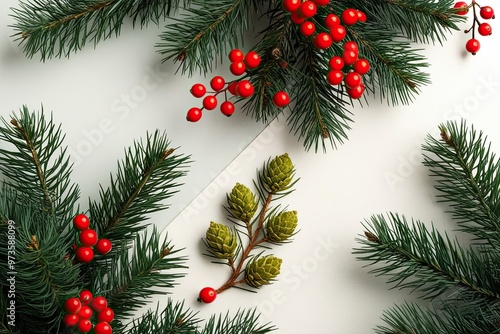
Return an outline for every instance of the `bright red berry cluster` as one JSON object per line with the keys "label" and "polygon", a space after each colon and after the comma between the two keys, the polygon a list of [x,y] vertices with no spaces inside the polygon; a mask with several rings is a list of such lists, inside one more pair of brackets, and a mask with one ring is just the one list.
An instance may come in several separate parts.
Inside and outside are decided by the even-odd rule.
{"label": "bright red berry cluster", "polygon": [[[471,7],[473,11],[473,22],[472,27],[464,31],[466,34],[472,32],[472,37],[466,43],[465,47],[468,52],[474,55],[479,51],[481,45],[479,40],[475,38],[476,29],[481,36],[488,36],[492,34],[492,28],[490,24],[486,22],[481,22],[479,18],[480,16],[484,20],[494,19],[495,17],[493,8],[489,6],[480,6],[477,2],[473,0],[471,4],[461,1],[455,3],[454,8],[457,9],[457,15],[467,15]],[[479,11],[479,17],[477,13],[478,9]]]}
{"label": "bright red berry cluster", "polygon": [[89,228],[90,226],[90,221],[88,217],[84,214],[79,214],[74,217],[73,222],[73,226],[78,230],[80,230],[78,238],[79,240],[79,245],[74,244],[76,259],[80,262],[84,263],[88,263],[92,261],[94,257],[94,247],[98,254],[104,255],[110,252],[112,248],[111,242],[107,239],[103,238],[99,239],[95,230]]}
{"label": "bright red berry cluster", "polygon": [[[359,22],[366,22],[367,18],[365,13],[359,10],[352,8],[348,8],[341,13],[340,17],[333,13],[328,14],[324,21],[324,25],[330,30],[327,32],[318,32],[314,23],[308,20],[316,15],[318,6],[325,6],[329,4],[329,0],[313,0],[309,1],[295,0],[283,0],[283,9],[291,13],[290,19],[296,24],[300,25],[299,29],[302,35],[306,37],[311,37],[313,45],[319,49],[328,49],[334,43],[341,43],[345,38],[347,33],[346,26],[352,26]],[[325,80],[332,85],[339,85],[344,82],[348,96],[354,99],[359,99],[364,93],[365,87],[362,81],[362,76],[370,70],[370,64],[367,59],[359,58],[359,49],[357,43],[353,41],[348,41],[343,44],[343,52],[341,56],[334,56],[329,60],[330,70]]]}
{"label": "bright red berry cluster", "polygon": [[114,312],[108,305],[106,298],[102,296],[93,297],[93,294],[88,290],[82,290],[79,295],[79,297],[72,297],[67,299],[64,304],[64,308],[67,313],[62,320],[67,327],[74,327],[81,333],[89,333],[93,328],[94,334],[112,334],[112,328],[110,324],[114,318]]}

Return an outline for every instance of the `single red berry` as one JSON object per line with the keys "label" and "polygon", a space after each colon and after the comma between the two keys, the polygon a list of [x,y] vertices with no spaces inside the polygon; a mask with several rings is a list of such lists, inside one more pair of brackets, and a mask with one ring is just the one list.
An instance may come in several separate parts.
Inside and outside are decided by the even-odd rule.
{"label": "single red berry", "polygon": [[364,93],[365,87],[363,83],[360,84],[360,85],[352,89],[348,89],[347,92],[349,96],[353,99],[359,99],[363,94]]}
{"label": "single red berry", "polygon": [[261,58],[258,53],[254,51],[249,51],[245,57],[244,61],[247,68],[252,69],[253,69],[259,66],[261,61]]}
{"label": "single red berry", "polygon": [[282,4],[284,10],[289,12],[293,12],[297,11],[300,7],[301,3],[301,0],[283,0]]}
{"label": "single red berry", "polygon": [[92,322],[88,319],[81,319],[78,323],[78,329],[81,333],[85,333],[90,332],[90,331],[92,328]]}
{"label": "single red berry", "polygon": [[325,49],[329,48],[332,44],[333,43],[332,38],[328,33],[322,32],[315,36],[313,40],[313,44],[318,48],[321,49]]}
{"label": "single red berry", "polygon": [[494,19],[495,17],[493,8],[489,6],[482,6],[480,10],[480,16],[484,19]]}
{"label": "single red berry", "polygon": [[232,49],[229,54],[229,58],[231,62],[239,62],[243,61],[244,57],[244,55],[242,51],[238,49]]}
{"label": "single red berry", "polygon": [[107,309],[107,301],[105,297],[101,296],[96,296],[92,301],[90,305],[94,311],[98,312],[102,312],[106,307]]}
{"label": "single red berry", "polygon": [[201,289],[199,293],[198,301],[205,303],[209,303],[213,302],[216,298],[217,294],[216,290],[210,287],[206,287],[202,289]]}
{"label": "single red berry", "polygon": [[480,42],[476,39],[471,39],[467,41],[466,46],[466,50],[472,54],[474,55],[479,51],[480,47]]}
{"label": "single red berry", "polygon": [[203,107],[208,110],[212,110],[216,108],[218,103],[217,98],[214,96],[208,95],[210,96],[206,96],[203,100]]}
{"label": "single red berry", "polygon": [[229,101],[226,101],[222,103],[220,109],[223,115],[230,117],[234,112],[235,110],[235,107],[233,103]]}
{"label": "single red berry", "polygon": [[290,17],[292,22],[298,25],[299,24],[303,23],[306,19],[306,18],[300,16],[298,11],[296,11],[291,13],[291,17]]}
{"label": "single red berry", "polygon": [[367,21],[367,17],[365,13],[363,11],[359,10],[357,10],[358,17],[358,21],[361,22],[365,23]]}
{"label": "single red berry", "polygon": [[355,63],[355,62],[358,58],[358,53],[351,50],[345,50],[343,53],[342,57],[346,65],[351,65]]}
{"label": "single red berry", "polygon": [[97,334],[111,334],[112,332],[112,327],[106,322],[98,322],[94,327],[94,333]]}
{"label": "single red berry", "polygon": [[95,245],[96,244],[98,239],[96,231],[92,229],[87,229],[82,231],[81,231],[79,235],[79,239],[82,245],[91,247]]}
{"label": "single red berry", "polygon": [[308,37],[313,35],[316,29],[316,28],[313,22],[308,21],[304,21],[300,26],[300,31],[304,36]]}
{"label": "single red berry", "polygon": [[346,34],[346,30],[344,26],[340,25],[337,25],[330,29],[330,34],[332,38],[333,41],[337,43],[341,41],[345,38]]}
{"label": "single red berry", "polygon": [[331,70],[342,70],[344,66],[344,62],[342,58],[339,56],[333,56],[329,61],[329,66]]}
{"label": "single red berry", "polygon": [[227,88],[230,93],[234,96],[237,96],[236,88],[239,82],[237,81],[235,81],[230,84],[229,84],[228,88]]}
{"label": "single red berry", "polygon": [[112,244],[110,240],[103,238],[104,239],[99,239],[95,247],[98,254],[104,255],[110,252],[112,248]]}
{"label": "single red berry", "polygon": [[343,49],[346,50],[351,50],[357,53],[359,52],[359,48],[357,43],[353,41],[349,41],[345,43],[344,42]]}
{"label": "single red berry", "polygon": [[316,4],[312,1],[304,1],[300,6],[299,11],[298,11],[300,16],[304,18],[309,18],[314,16],[317,12],[317,8]]}
{"label": "single red berry", "polygon": [[79,246],[76,250],[76,258],[79,262],[84,263],[88,263],[92,261],[94,257],[94,253],[92,248],[87,246]]}
{"label": "single red berry", "polygon": [[486,23],[481,23],[478,28],[478,31],[480,35],[484,36],[488,36],[492,34],[492,28],[490,24]]}
{"label": "single red berry", "polygon": [[467,14],[469,10],[468,4],[467,3],[463,1],[458,1],[460,2],[455,3],[454,8],[458,9],[462,9],[456,13],[458,14],[456,15],[462,15],[462,16]]}
{"label": "single red berry", "polygon": [[368,60],[366,59],[361,58],[357,60],[356,60],[353,66],[355,72],[360,73],[358,74],[363,75],[367,73],[370,69],[370,64]]}
{"label": "single red berry", "polygon": [[329,29],[334,27],[338,25],[340,25],[340,19],[337,15],[333,14],[328,14],[326,17],[324,22],[325,26]]}
{"label": "single red berry", "polygon": [[186,119],[191,122],[196,122],[200,120],[202,116],[202,111],[200,108],[194,107],[192,108],[190,108],[187,113]]}
{"label": "single red berry", "polygon": [[87,305],[92,301],[93,295],[91,291],[87,290],[82,290],[79,295],[79,300],[81,301],[82,305]]}
{"label": "single red berry", "polygon": [[97,314],[97,317],[98,321],[103,322],[111,323],[114,319],[114,312],[111,308],[107,307]]}
{"label": "single red berry", "polygon": [[225,85],[225,81],[223,77],[219,76],[214,76],[210,82],[210,84],[211,88],[215,91],[219,91],[223,89]]}
{"label": "single red berry", "polygon": [[314,3],[318,6],[325,6],[329,4],[330,0],[313,0]]}
{"label": "single red berry", "polygon": [[93,313],[92,309],[87,305],[82,305],[81,309],[79,310],[78,315],[80,318],[81,319],[89,319],[92,317]]}
{"label": "single red berry", "polygon": [[71,314],[64,315],[63,322],[67,327],[72,327],[77,325],[79,321],[80,320],[78,315],[73,313]]}
{"label": "single red berry", "polygon": [[233,62],[230,66],[230,70],[232,74],[237,76],[241,75],[245,72],[246,68],[246,66],[244,62],[242,61],[236,61],[238,62]]}
{"label": "single red berry", "polygon": [[327,82],[332,85],[339,85],[343,80],[343,76],[344,78],[342,71],[338,70],[331,70],[327,75]]}
{"label": "single red berry", "polygon": [[350,72],[345,76],[344,81],[348,89],[352,89],[360,85],[361,83],[361,76],[356,72]]}
{"label": "single red berry", "polygon": [[358,14],[357,10],[352,8],[347,8],[349,9],[344,10],[342,14],[341,15],[341,19],[344,24],[348,26],[349,26],[353,25],[357,23],[359,18],[358,19]]}
{"label": "single red berry", "polygon": [[192,86],[190,91],[193,96],[197,98],[199,98],[205,95],[206,93],[206,88],[203,84],[197,83]]}
{"label": "single red berry", "polygon": [[78,298],[74,297],[67,299],[64,304],[64,309],[69,313],[75,314],[78,313],[82,306],[81,302]]}
{"label": "single red berry", "polygon": [[237,95],[243,98],[247,98],[251,96],[254,92],[254,87],[250,81],[246,80],[241,80],[236,87],[236,91]]}
{"label": "single red berry", "polygon": [[84,214],[79,214],[75,216],[73,220],[73,224],[76,229],[81,230],[88,229],[90,225],[90,221],[88,217]]}
{"label": "single red berry", "polygon": [[288,94],[287,93],[283,91],[278,91],[273,97],[273,103],[278,107],[283,107],[287,106],[290,102],[290,98]]}

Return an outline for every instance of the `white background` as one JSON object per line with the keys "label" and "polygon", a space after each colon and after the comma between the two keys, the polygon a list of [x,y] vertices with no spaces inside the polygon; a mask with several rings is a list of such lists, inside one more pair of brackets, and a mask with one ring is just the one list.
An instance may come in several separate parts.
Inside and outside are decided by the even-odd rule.
{"label": "white background", "polygon": [[[440,230],[452,231],[454,227],[445,206],[436,202],[432,180],[423,166],[420,147],[428,133],[438,135],[437,126],[444,121],[463,119],[488,135],[494,151],[500,152],[500,136],[498,132],[500,92],[500,69],[497,61],[500,50],[496,22],[492,22],[494,35],[482,39],[482,49],[474,58],[463,51],[468,35],[455,32],[444,45],[428,46],[423,51],[429,58],[432,84],[426,87],[410,106],[390,107],[378,101],[370,101],[370,108],[353,107],[354,119],[348,141],[337,149],[323,153],[305,152],[300,141],[291,134],[281,118],[266,128],[239,112],[229,119],[216,112],[206,114],[196,125],[185,121],[185,110],[200,103],[189,95],[189,87],[196,81],[208,83],[209,78],[187,78],[175,73],[176,66],[169,62],[163,64],[154,47],[161,28],[153,27],[143,30],[133,30],[125,24],[121,37],[100,43],[95,50],[91,45],[68,59],[53,59],[41,64],[37,58],[27,59],[12,40],[10,9],[17,1],[5,0],[0,3],[0,116],[7,117],[25,104],[34,110],[52,111],[56,122],[61,122],[67,136],[65,142],[74,155],[74,180],[81,185],[83,208],[89,196],[96,196],[99,184],[107,185],[110,171],[116,170],[116,160],[123,156],[123,149],[148,131],[165,130],[178,151],[190,155],[194,161],[179,193],[170,200],[171,209],[153,216],[152,222],[167,231],[174,244],[189,256],[187,275],[169,296],[178,302],[182,300],[202,317],[239,309],[257,307],[262,314],[262,323],[270,321],[279,328],[278,333],[369,333],[379,324],[383,310],[404,300],[417,300],[409,291],[390,290],[384,279],[372,276],[352,254],[356,239],[363,231],[362,222],[373,214],[396,212],[434,224]],[[235,289],[223,292],[212,305],[202,305],[196,302],[197,292],[204,286],[219,287],[227,277],[226,267],[210,263],[210,259],[201,255],[204,250],[201,240],[211,220],[226,224],[225,203],[226,194],[238,182],[251,186],[256,171],[268,158],[288,152],[295,164],[300,179],[295,192],[280,202],[298,211],[300,231],[293,243],[274,249],[273,253],[283,258],[281,279],[254,294]],[[162,296],[153,300],[165,303],[166,297]],[[228,73],[220,67],[214,74]]]}

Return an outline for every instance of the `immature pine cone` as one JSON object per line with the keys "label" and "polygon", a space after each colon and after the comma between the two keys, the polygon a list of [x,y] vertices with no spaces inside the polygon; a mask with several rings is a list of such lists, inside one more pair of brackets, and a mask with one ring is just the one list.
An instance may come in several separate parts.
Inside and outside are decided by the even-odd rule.
{"label": "immature pine cone", "polygon": [[262,175],[262,180],[271,192],[277,192],[282,191],[287,189],[292,180],[294,172],[294,166],[290,158],[287,153],[276,157],[267,164],[264,168]]}
{"label": "immature pine cone", "polygon": [[206,243],[207,245],[215,256],[221,259],[229,259],[234,257],[234,254],[237,247],[237,237],[226,225],[220,224],[214,222],[210,222],[210,226],[206,232]]}
{"label": "immature pine cone", "polygon": [[266,234],[268,238],[271,242],[283,242],[290,238],[293,235],[298,222],[297,211],[286,211],[278,214],[279,215],[274,215],[269,218],[266,227]]}
{"label": "immature pine cone", "polygon": [[242,184],[236,183],[231,192],[227,197],[227,199],[230,210],[234,217],[244,222],[249,222],[252,218],[256,211],[259,203],[255,200],[255,196],[249,188]]}
{"label": "immature pine cone", "polygon": [[282,259],[279,258],[272,255],[266,255],[268,256],[259,257],[255,258],[248,263],[245,270],[245,280],[247,284],[253,287],[258,288],[264,285],[271,284],[274,279],[279,275]]}

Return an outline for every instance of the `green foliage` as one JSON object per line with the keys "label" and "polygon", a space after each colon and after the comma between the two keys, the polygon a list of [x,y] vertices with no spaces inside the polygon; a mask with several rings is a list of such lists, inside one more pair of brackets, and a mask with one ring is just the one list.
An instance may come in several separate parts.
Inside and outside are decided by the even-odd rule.
{"label": "green foliage", "polygon": [[366,230],[363,238],[356,239],[362,247],[353,250],[359,260],[365,261],[375,267],[369,272],[378,275],[388,276],[388,283],[397,288],[417,291],[420,297],[432,301],[432,308],[424,309],[414,303],[409,303],[389,309],[383,316],[384,326],[377,327],[376,333],[499,333],[500,311],[500,249],[498,241],[499,207],[499,161],[491,150],[485,136],[465,123],[449,122],[440,126],[441,140],[428,137],[423,148],[426,165],[436,179],[436,188],[439,192],[438,199],[450,205],[453,220],[458,224],[458,230],[469,233],[476,238],[467,247],[461,242],[417,220],[408,221],[404,216],[392,213],[373,216],[363,224]]}

